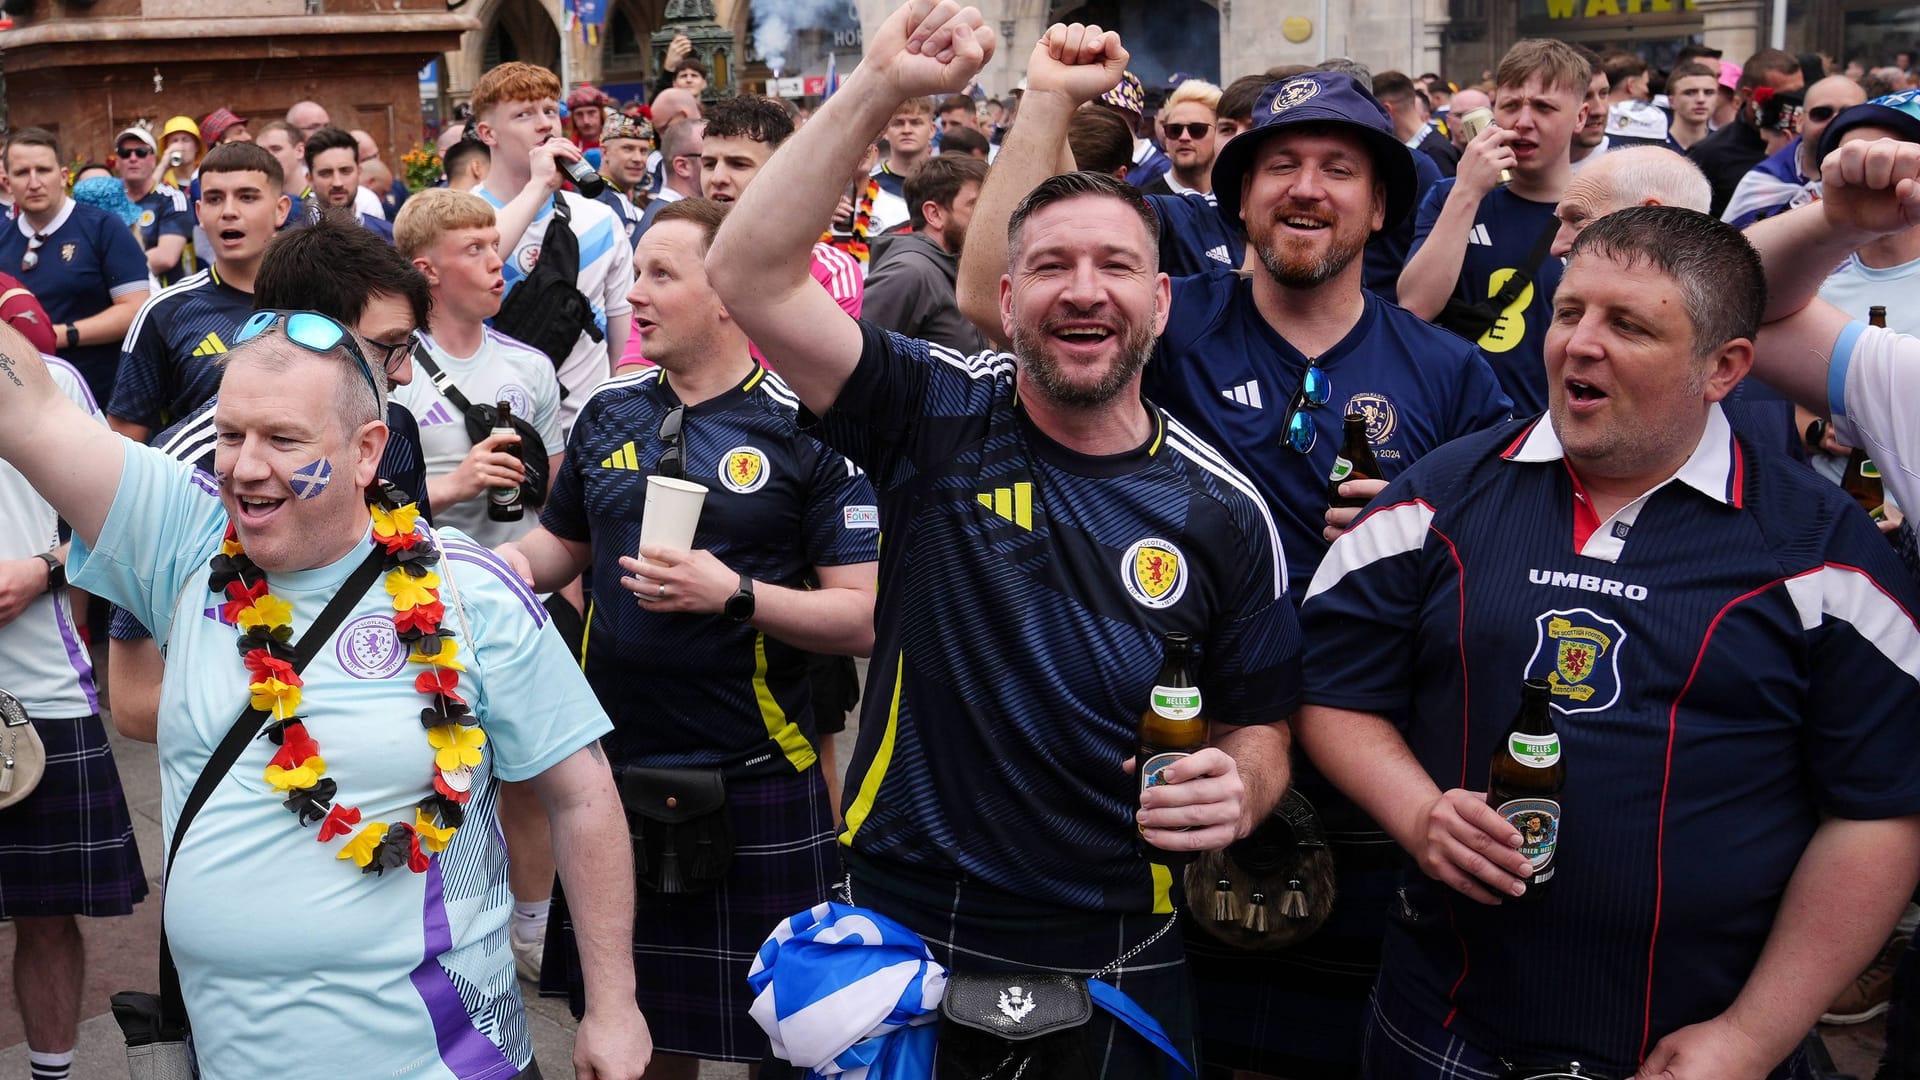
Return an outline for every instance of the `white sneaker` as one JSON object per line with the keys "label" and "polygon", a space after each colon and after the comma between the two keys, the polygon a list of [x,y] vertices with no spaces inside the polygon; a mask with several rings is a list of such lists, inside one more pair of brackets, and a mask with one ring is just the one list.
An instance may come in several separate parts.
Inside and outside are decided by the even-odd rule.
{"label": "white sneaker", "polygon": [[521,978],[537,985],[540,978],[544,948],[545,927],[533,940],[524,941],[517,936],[510,933],[510,945],[514,957],[516,971]]}

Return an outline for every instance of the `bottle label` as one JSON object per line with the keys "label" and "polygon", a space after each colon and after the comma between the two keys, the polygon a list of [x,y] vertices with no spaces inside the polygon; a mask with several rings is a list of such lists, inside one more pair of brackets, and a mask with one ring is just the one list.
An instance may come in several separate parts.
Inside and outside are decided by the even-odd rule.
{"label": "bottle label", "polygon": [[1160,775],[1166,767],[1191,755],[1187,752],[1170,751],[1156,754],[1148,758],[1141,766],[1139,772],[1140,788],[1143,793],[1149,787],[1169,783]]}
{"label": "bottle label", "polygon": [[1862,459],[1859,466],[1859,475],[1864,478],[1878,480],[1882,478],[1881,473],[1876,464],[1870,459]]}
{"label": "bottle label", "polygon": [[1354,468],[1351,461],[1343,457],[1336,457],[1334,464],[1329,476],[1329,483],[1339,483],[1344,481],[1352,475]]}
{"label": "bottle label", "polygon": [[1551,878],[1560,822],[1561,808],[1557,800],[1543,798],[1523,798],[1506,801],[1496,811],[1516,829],[1522,840],[1519,850],[1533,865],[1532,883],[1543,883]]}
{"label": "bottle label", "polygon": [[1201,692],[1195,687],[1172,687],[1156,685],[1151,692],[1151,710],[1157,715],[1170,720],[1188,720],[1200,715],[1202,707]]}
{"label": "bottle label", "polygon": [[1509,752],[1513,759],[1522,765],[1531,768],[1548,768],[1558,763],[1561,756],[1560,742],[1556,734],[1532,735],[1514,733],[1509,735]]}

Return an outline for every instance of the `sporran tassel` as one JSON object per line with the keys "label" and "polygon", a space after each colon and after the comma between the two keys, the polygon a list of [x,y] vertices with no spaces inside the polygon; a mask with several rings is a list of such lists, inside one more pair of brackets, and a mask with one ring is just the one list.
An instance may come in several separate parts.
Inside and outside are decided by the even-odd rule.
{"label": "sporran tassel", "polygon": [[1289,879],[1288,888],[1281,898],[1280,911],[1283,917],[1294,919],[1302,919],[1308,916],[1307,901],[1299,879]]}
{"label": "sporran tassel", "polygon": [[1243,928],[1255,934],[1264,934],[1270,932],[1270,926],[1265,895],[1260,892],[1253,892],[1250,898],[1248,907],[1242,920]]}
{"label": "sporran tassel", "polygon": [[1217,880],[1212,909],[1212,917],[1215,922],[1229,923],[1238,922],[1241,916],[1239,900],[1233,889],[1230,879],[1222,878]]}

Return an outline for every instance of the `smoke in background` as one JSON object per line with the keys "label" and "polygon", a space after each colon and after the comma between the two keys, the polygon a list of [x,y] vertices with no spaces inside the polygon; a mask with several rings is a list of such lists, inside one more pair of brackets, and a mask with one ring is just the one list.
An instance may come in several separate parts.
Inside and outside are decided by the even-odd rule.
{"label": "smoke in background", "polygon": [[807,29],[834,30],[860,26],[854,0],[755,0],[752,9],[752,35],[754,48],[764,63],[776,72],[783,73],[787,70],[788,53],[796,32]]}
{"label": "smoke in background", "polygon": [[1150,89],[1167,89],[1167,79],[1176,73],[1223,84],[1220,68],[1220,29],[1218,8],[1201,0],[1095,0],[1060,12],[1059,21],[1095,22],[1105,28],[1118,30],[1130,54],[1129,69]]}

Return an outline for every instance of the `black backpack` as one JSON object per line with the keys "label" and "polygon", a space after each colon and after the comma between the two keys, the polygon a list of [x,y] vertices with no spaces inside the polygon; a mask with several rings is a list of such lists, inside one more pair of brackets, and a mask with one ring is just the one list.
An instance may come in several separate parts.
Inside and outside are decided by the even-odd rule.
{"label": "black backpack", "polygon": [[[547,354],[557,371],[571,353],[581,331],[596,343],[605,340],[604,331],[596,324],[591,303],[576,286],[579,270],[579,245],[571,227],[564,193],[555,193],[552,213],[535,267],[510,291],[492,323],[495,329]],[[562,384],[562,397],[568,392]]]}

